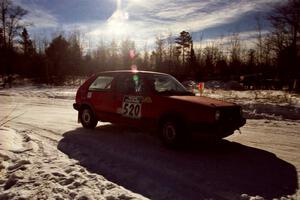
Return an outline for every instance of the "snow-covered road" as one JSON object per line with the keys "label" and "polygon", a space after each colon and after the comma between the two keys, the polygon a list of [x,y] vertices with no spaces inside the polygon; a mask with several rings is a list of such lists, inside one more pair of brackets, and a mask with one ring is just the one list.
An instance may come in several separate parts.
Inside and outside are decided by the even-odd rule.
{"label": "snow-covered road", "polygon": [[3,152],[0,144],[0,199],[10,199],[22,197],[26,199],[42,198],[47,199],[130,199],[134,198],[167,199],[239,199],[243,193],[246,199],[257,195],[270,199],[289,195],[290,200],[300,198],[299,190],[300,160],[300,122],[289,120],[280,121],[263,119],[250,119],[241,130],[241,135],[237,132],[219,143],[206,145],[196,142],[185,150],[175,151],[164,148],[158,139],[149,133],[131,128],[113,125],[108,123],[99,123],[95,130],[84,130],[77,122],[77,112],[71,108],[73,101],[68,98],[49,98],[49,96],[31,95],[35,92],[26,90],[25,95],[19,91],[15,94],[4,91],[0,91],[0,122],[5,128],[0,129],[0,138],[2,133],[15,130],[15,134],[23,144],[23,150]]}

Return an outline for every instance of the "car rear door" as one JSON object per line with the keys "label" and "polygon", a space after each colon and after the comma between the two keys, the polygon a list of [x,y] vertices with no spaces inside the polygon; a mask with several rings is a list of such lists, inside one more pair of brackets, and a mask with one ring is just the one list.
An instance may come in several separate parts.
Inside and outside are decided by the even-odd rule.
{"label": "car rear door", "polygon": [[113,84],[114,86],[114,78],[116,78],[112,75],[109,75],[103,74],[98,76],[90,86],[88,91],[87,98],[91,100],[90,101],[94,109],[96,115],[99,120],[104,121],[111,121],[114,114],[115,109],[114,108],[114,89]]}

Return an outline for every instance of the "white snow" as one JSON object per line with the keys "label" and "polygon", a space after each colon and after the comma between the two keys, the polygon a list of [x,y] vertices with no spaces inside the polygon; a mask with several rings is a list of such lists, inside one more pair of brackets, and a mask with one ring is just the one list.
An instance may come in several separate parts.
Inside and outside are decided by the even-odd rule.
{"label": "white snow", "polygon": [[146,199],[142,196],[131,192],[120,186],[108,181],[101,175],[90,173],[78,164],[77,161],[70,159],[52,146],[43,141],[38,138],[30,138],[27,132],[17,132],[8,128],[0,127],[0,199]]}

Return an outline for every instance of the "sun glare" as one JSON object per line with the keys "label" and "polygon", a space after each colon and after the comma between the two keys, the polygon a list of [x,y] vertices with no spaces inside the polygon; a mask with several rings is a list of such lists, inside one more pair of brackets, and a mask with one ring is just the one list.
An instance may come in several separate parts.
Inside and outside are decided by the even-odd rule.
{"label": "sun glare", "polygon": [[128,23],[129,17],[129,13],[124,11],[123,7],[122,6],[122,0],[116,0],[116,9],[114,13],[112,15],[107,21],[107,27],[108,31],[112,33],[114,35],[120,35],[120,36],[125,34],[128,33],[129,29],[128,31],[129,24]]}

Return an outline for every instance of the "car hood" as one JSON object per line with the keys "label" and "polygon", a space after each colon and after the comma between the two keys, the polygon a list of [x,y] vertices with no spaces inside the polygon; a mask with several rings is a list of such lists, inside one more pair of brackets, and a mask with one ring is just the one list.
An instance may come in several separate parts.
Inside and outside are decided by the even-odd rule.
{"label": "car hood", "polygon": [[169,96],[166,98],[170,98],[172,99],[186,102],[190,102],[191,103],[203,105],[211,107],[225,107],[236,106],[236,104],[219,100],[207,97],[195,96]]}

